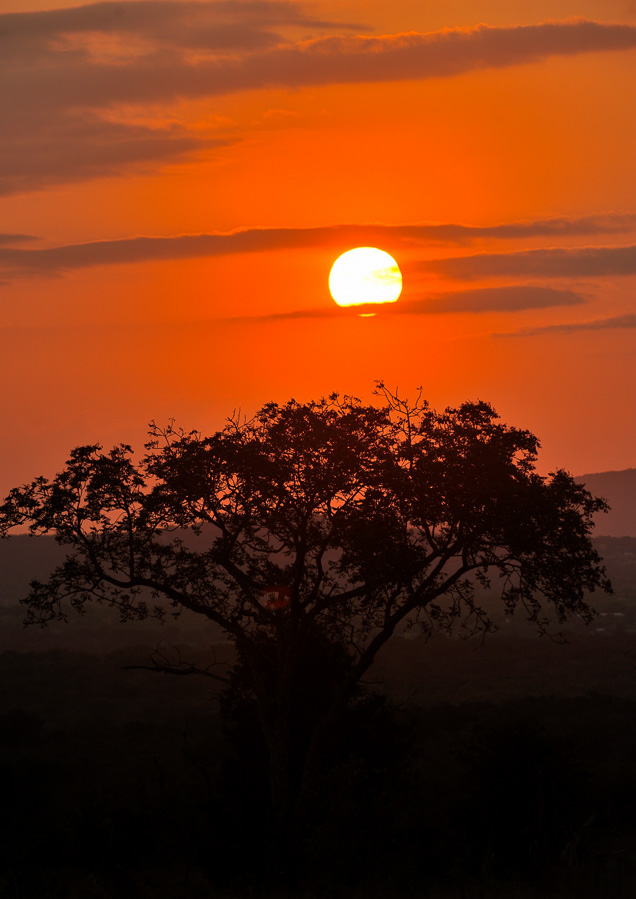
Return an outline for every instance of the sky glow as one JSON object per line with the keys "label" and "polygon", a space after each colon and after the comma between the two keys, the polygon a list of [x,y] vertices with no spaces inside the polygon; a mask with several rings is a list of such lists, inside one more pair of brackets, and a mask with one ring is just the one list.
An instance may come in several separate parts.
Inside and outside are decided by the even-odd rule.
{"label": "sky glow", "polygon": [[[186,429],[215,430],[239,406],[248,413],[269,400],[308,399],[338,391],[370,400],[375,378],[409,392],[420,386],[437,409],[469,399],[489,400],[508,423],[534,430],[544,444],[539,469],[565,468],[575,474],[636,466],[636,417],[626,403],[636,376],[634,289],[636,285],[636,112],[626,93],[636,62],[636,6],[617,0],[476,3],[471,0],[332,2],[133,0],[81,5],[40,0],[0,0],[0,64],[3,78],[0,183],[0,355],[3,372],[2,495],[14,484],[58,470],[75,444],[129,442],[142,450],[147,421],[174,418]],[[405,280],[402,295],[365,321],[333,303],[327,281],[332,264],[346,249],[379,246],[397,260]]]}

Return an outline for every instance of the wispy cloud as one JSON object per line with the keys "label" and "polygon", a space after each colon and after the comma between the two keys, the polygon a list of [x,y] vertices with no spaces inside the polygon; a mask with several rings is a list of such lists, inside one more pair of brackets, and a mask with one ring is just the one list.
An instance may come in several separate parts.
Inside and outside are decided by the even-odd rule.
{"label": "wispy cloud", "polygon": [[[0,195],[30,190],[35,187],[86,180],[95,177],[117,176],[132,169],[151,166],[180,157],[200,146],[200,140],[183,127],[174,123],[164,127],[151,127],[146,125],[106,121],[91,112],[58,114],[52,109],[41,114],[38,120],[34,119],[10,139],[0,144],[0,178]],[[208,137],[207,145],[211,147],[226,145],[233,140],[228,137]]]}
{"label": "wispy cloud", "polygon": [[346,307],[333,306],[314,309],[302,309],[250,318],[265,321],[316,318],[328,318],[371,314],[384,316],[419,315],[434,315],[456,313],[520,312],[526,310],[579,305],[586,300],[574,291],[521,285],[514,285],[497,288],[479,288],[432,295],[422,299],[383,304],[363,304]]}
{"label": "wispy cloud", "polygon": [[[31,274],[50,275],[93,266],[208,257],[272,250],[330,246],[336,252],[357,245],[381,245],[394,249],[448,243],[462,245],[481,238],[508,239],[525,237],[629,231],[636,226],[636,215],[592,215],[579,218],[559,218],[530,222],[505,223],[483,227],[449,223],[413,225],[362,225],[350,224],[311,228],[252,229],[233,232],[163,237],[144,236],[43,248],[23,247],[9,245],[33,239],[27,236],[9,235],[0,236],[0,268],[16,276]],[[553,252],[541,250],[528,254],[486,254],[421,263],[421,267],[454,275],[463,266],[467,267],[457,275],[466,278],[482,276],[477,272],[479,265],[485,266],[484,274],[492,274],[499,260],[505,260],[510,266],[510,274],[528,273],[522,266],[514,267],[514,259],[541,258],[541,254]],[[470,260],[486,260],[477,264],[472,270]]]}
{"label": "wispy cloud", "polygon": [[548,334],[557,334],[561,335],[587,331],[601,331],[613,329],[631,329],[636,328],[636,314],[627,314],[623,315],[582,322],[576,322],[536,327],[525,327],[513,332],[503,332],[494,334],[495,337],[503,338],[514,337],[512,338],[542,336]]}
{"label": "wispy cloud", "polygon": [[504,276],[559,277],[596,277],[612,275],[636,275],[636,245],[614,247],[552,248],[509,253],[487,253],[422,262],[418,266],[421,270],[464,280]]}
{"label": "wispy cloud", "polygon": [[174,0],[145,0],[141,2],[116,2],[37,12],[0,15],[0,76],[10,89],[3,92],[0,108],[5,147],[0,158],[0,193],[31,189],[52,183],[110,174],[126,165],[176,160],[198,146],[230,140],[231,136],[190,131],[183,122],[145,128],[115,115],[122,104],[169,104],[184,99],[212,97],[246,90],[448,77],[476,70],[534,63],[548,57],[636,48],[636,27],[624,24],[607,24],[579,19],[525,26],[456,28],[437,32],[378,35],[352,34],[353,23],[328,21],[306,12],[302,5],[261,0],[225,0],[215,3]]}
{"label": "wispy cloud", "polygon": [[528,285],[512,285],[500,287],[478,288],[438,295],[428,300],[423,300],[418,302],[422,312],[435,313],[461,312],[466,313],[507,312],[518,312],[530,309],[542,309],[554,307],[578,305],[587,302],[583,296],[571,290]]}
{"label": "wispy cloud", "polygon": [[194,258],[266,251],[274,249],[312,247],[341,241],[347,244],[353,234],[364,235],[393,232],[392,228],[356,228],[352,225],[332,228],[282,229],[252,229],[222,234],[183,235],[171,237],[136,237],[38,249],[10,247],[0,248],[0,266],[17,274],[58,274],[66,271],[94,266]]}
{"label": "wispy cloud", "polygon": [[[38,85],[45,90],[38,106],[53,97],[66,108],[136,102],[160,101],[182,96],[219,95],[257,88],[434,78],[455,75],[476,69],[497,68],[534,62],[550,56],[636,48],[636,26],[607,24],[579,19],[522,26],[479,26],[428,33],[413,32],[381,36],[333,34],[300,41],[282,40],[277,26],[292,24],[328,28],[334,24],[302,16],[293,4],[260,2],[207,3],[150,2],[111,3],[38,13],[0,15],[4,65],[21,78],[24,89]],[[95,35],[115,33],[124,41],[133,32],[144,37],[144,45],[128,48],[124,42],[118,55],[110,47],[110,56],[95,40]],[[41,72],[29,70],[29,63],[38,63],[44,54],[48,65],[46,84],[41,81]],[[202,31],[196,20],[205,15],[210,26]],[[17,43],[28,58],[10,53]],[[193,50],[210,49],[207,55],[193,57]],[[72,82],[80,67],[84,77]],[[347,24],[338,24],[338,31],[347,31]],[[262,51],[262,43],[274,44]]]}
{"label": "wispy cloud", "polygon": [[508,239],[554,236],[573,236],[606,233],[617,233],[630,231],[636,227],[636,213],[608,213],[606,214],[593,214],[576,217],[558,217],[550,219],[506,223],[490,226],[471,226],[452,224],[435,226],[439,241],[453,241],[457,243],[468,242],[480,237]]}
{"label": "wispy cloud", "polygon": [[[291,26],[321,29],[339,27],[345,30],[357,27],[350,23],[339,22],[310,15],[295,3],[272,0],[216,0],[206,3],[199,0],[116,0],[81,6],[20,13],[7,13],[1,16],[2,37],[9,52],[19,46],[31,54],[49,57],[68,51],[81,52],[79,47],[69,41],[74,36],[114,35],[123,38],[140,38],[143,44],[133,46],[139,54],[156,44],[195,49],[220,50],[250,50],[276,45],[280,39],[278,29]],[[66,39],[69,44],[59,47],[52,42]],[[89,44],[88,49],[95,53],[96,46]]]}
{"label": "wispy cloud", "polygon": [[230,84],[224,85],[230,70],[248,59],[291,42],[293,33],[304,38],[336,28],[345,33],[357,26],[310,15],[298,4],[273,0],[141,0],[126,0],[44,11],[0,14],[0,77],[9,88],[0,98],[0,116],[3,122],[3,141],[0,152],[0,194],[104,176],[178,160],[201,146],[208,148],[231,142],[236,136],[210,127],[190,129],[187,122],[170,117],[163,121],[159,110],[153,123],[130,121],[130,106],[158,104],[232,91]]}
{"label": "wispy cloud", "polygon": [[0,247],[5,246],[10,246],[14,244],[21,244],[26,242],[30,242],[38,240],[38,238],[32,235],[21,234],[17,233],[0,233]]}

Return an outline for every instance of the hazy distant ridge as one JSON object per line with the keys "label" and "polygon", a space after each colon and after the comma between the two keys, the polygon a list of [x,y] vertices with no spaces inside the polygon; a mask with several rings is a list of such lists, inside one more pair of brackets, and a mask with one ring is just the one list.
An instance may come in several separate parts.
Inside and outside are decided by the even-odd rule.
{"label": "hazy distant ridge", "polygon": [[624,470],[586,474],[576,477],[577,481],[584,484],[595,496],[600,496],[607,500],[611,508],[610,512],[604,515],[599,515],[596,524],[596,536],[609,536],[616,537],[629,536],[636,537],[636,467]]}

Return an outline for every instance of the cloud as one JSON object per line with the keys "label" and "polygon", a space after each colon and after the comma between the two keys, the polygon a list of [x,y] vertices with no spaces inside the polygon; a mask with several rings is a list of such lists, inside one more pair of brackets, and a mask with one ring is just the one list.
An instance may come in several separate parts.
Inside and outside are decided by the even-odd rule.
{"label": "cloud", "polygon": [[[85,180],[92,177],[119,176],[134,167],[145,167],[173,159],[196,149],[201,141],[177,123],[161,128],[106,121],[95,115],[70,113],[57,115],[52,111],[45,121],[32,122],[26,133],[0,144],[0,195],[39,187]],[[208,146],[217,146],[228,143],[228,138],[209,139]],[[38,131],[47,136],[43,141]]]}
{"label": "cloud", "polygon": [[[274,249],[320,246],[341,231],[336,228],[281,229],[251,229],[223,234],[184,235],[171,237],[139,237],[75,244],[43,249],[7,248],[0,249],[0,266],[19,274],[58,274],[65,271],[100,265],[106,265],[195,258],[264,251]],[[351,232],[345,227],[341,232],[343,237]]]}
{"label": "cloud", "polygon": [[328,318],[372,314],[393,316],[398,315],[429,315],[433,314],[507,312],[513,313],[533,309],[578,305],[585,302],[584,298],[572,291],[521,285],[513,285],[504,287],[473,289],[434,295],[421,299],[383,304],[363,304],[347,307],[332,306],[323,308],[302,310],[252,317],[264,321],[316,318]]}
{"label": "cloud", "polygon": [[530,250],[510,253],[488,253],[421,262],[418,266],[419,270],[465,280],[493,277],[529,276],[534,277],[598,277],[636,274],[636,245],[613,247],[554,248]]}
{"label": "cloud", "polygon": [[215,134],[213,129],[189,129],[186,122],[173,119],[162,126],[159,112],[152,127],[128,119],[131,105],[162,104],[207,94],[204,59],[215,67],[230,65],[237,53],[239,59],[289,41],[289,29],[310,33],[336,27],[345,32],[355,26],[312,16],[293,3],[270,0],[217,0],[213,3],[184,0],[133,0],[42,11],[0,15],[0,71],[3,82],[11,87],[0,100],[4,139],[0,151],[0,195],[58,184],[124,173],[132,167],[156,168],[157,164],[178,161],[200,147],[212,148],[236,139],[236,135]]}
{"label": "cloud", "polygon": [[[143,129],[122,120],[115,135],[112,118],[122,105],[165,105],[188,99],[220,96],[246,90],[448,77],[476,70],[532,63],[548,57],[636,48],[636,27],[624,24],[606,24],[581,19],[522,26],[445,29],[439,32],[373,36],[351,34],[352,23],[336,23],[307,15],[299,4],[255,0],[206,3],[189,0],[145,0],[141,2],[102,3],[65,9],[0,15],[0,77],[10,89],[3,92],[0,109],[6,147],[1,162],[0,193],[38,188],[58,181],[112,174],[115,169],[142,161],[177,161],[199,146],[208,146],[216,136],[188,131],[183,123],[167,129]],[[73,168],[65,162],[69,155],[80,161]],[[99,153],[101,127],[105,139]]]}
{"label": "cloud", "polygon": [[626,314],[624,315],[582,322],[576,322],[537,327],[526,327],[514,332],[507,332],[497,333],[492,336],[501,338],[512,337],[529,337],[542,336],[548,334],[569,334],[584,331],[597,331],[615,329],[631,329],[636,328],[636,314]]}
{"label": "cloud", "polygon": [[17,233],[0,233],[0,247],[10,245],[38,240],[38,238],[32,235],[21,234]]}
{"label": "cloud", "polygon": [[[636,48],[636,26],[577,20],[508,27],[482,25],[424,33],[415,32],[377,36],[336,34],[298,41],[277,40],[272,47],[236,53],[227,52],[255,43],[244,36],[254,33],[253,11],[257,9],[259,34],[281,23],[279,8],[295,9],[291,4],[263,4],[265,13],[261,16],[260,3],[207,4],[151,2],[106,4],[44,13],[6,14],[0,17],[0,33],[8,50],[34,29],[37,41],[24,47],[17,62],[3,49],[3,63],[18,79],[18,95],[35,94],[36,84],[43,93],[39,102],[56,100],[62,108],[97,107],[118,103],[169,101],[180,96],[212,96],[263,88],[346,83],[379,82],[447,77],[478,69],[497,68],[535,62],[547,57]],[[143,20],[134,31],[146,39],[146,45],[106,56],[97,43],[68,42],[69,34],[105,34],[114,31],[125,39],[131,30],[117,29],[116,22],[125,22],[129,7]],[[216,16],[219,8],[234,18],[219,25],[222,30],[231,26],[232,39],[212,40],[211,53],[195,56],[192,51],[201,49],[201,38],[191,19],[194,9]],[[68,21],[94,18],[95,11],[108,13],[108,23]],[[159,18],[169,25],[159,31],[152,24],[161,10],[171,12]],[[46,56],[46,73],[34,67],[43,52]],[[312,19],[313,25],[329,25]]]}
{"label": "cloud", "polygon": [[558,217],[552,219],[506,223],[492,226],[439,225],[439,229],[449,229],[447,233],[449,238],[452,236],[459,243],[464,235],[469,238],[476,237],[492,237],[506,239],[512,239],[520,237],[582,235],[597,233],[615,233],[629,231],[636,227],[636,213],[607,213],[605,214],[591,214],[578,217]]}
{"label": "cloud", "polygon": [[[277,45],[281,36],[276,29],[292,26],[351,29],[357,26],[308,15],[301,7],[292,3],[273,0],[217,0],[211,3],[198,0],[119,0],[119,2],[101,2],[75,7],[0,15],[0,37],[5,57],[19,48],[34,57],[55,58],[72,52],[83,57],[113,52],[113,47],[106,49],[95,44],[95,35],[115,36],[121,39],[139,38],[142,44],[132,44],[132,51],[140,54],[158,44],[193,49],[222,50],[252,50]],[[72,39],[78,36],[85,38],[84,45]]]}
{"label": "cloud", "polygon": [[421,312],[432,313],[464,312],[469,313],[502,312],[516,312],[532,309],[541,309],[562,306],[578,305],[585,302],[584,298],[574,291],[527,285],[511,285],[497,288],[480,288],[460,291],[435,296],[430,301],[424,300],[416,302]]}
{"label": "cloud", "polygon": [[[0,242],[0,267],[17,276],[31,274],[49,275],[94,266],[198,258],[281,249],[292,249],[331,246],[337,253],[353,246],[381,244],[391,250],[448,242],[463,244],[482,237],[507,239],[516,237],[611,232],[632,229],[636,223],[636,215],[606,214],[494,225],[482,227],[458,224],[384,225],[362,225],[350,224],[310,228],[248,229],[234,232],[164,237],[144,236],[43,248],[2,247]],[[524,258],[526,254],[488,254],[422,263],[418,267],[437,270],[436,266],[463,264],[464,260]]]}

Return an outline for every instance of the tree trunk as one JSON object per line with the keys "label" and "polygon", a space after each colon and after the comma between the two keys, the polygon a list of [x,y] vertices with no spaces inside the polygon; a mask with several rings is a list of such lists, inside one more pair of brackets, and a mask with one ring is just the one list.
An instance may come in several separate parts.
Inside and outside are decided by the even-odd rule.
{"label": "tree trunk", "polygon": [[272,818],[273,836],[282,837],[287,827],[290,812],[291,796],[291,761],[289,749],[289,741],[286,734],[277,733],[268,746],[269,756],[269,784],[272,809]]}
{"label": "tree trunk", "polygon": [[293,762],[291,748],[291,729],[287,721],[280,721],[267,741],[270,801],[271,805],[270,828],[267,838],[269,845],[269,874],[277,882],[287,879],[292,859],[292,839],[294,819],[293,813],[296,802],[293,773]]}

